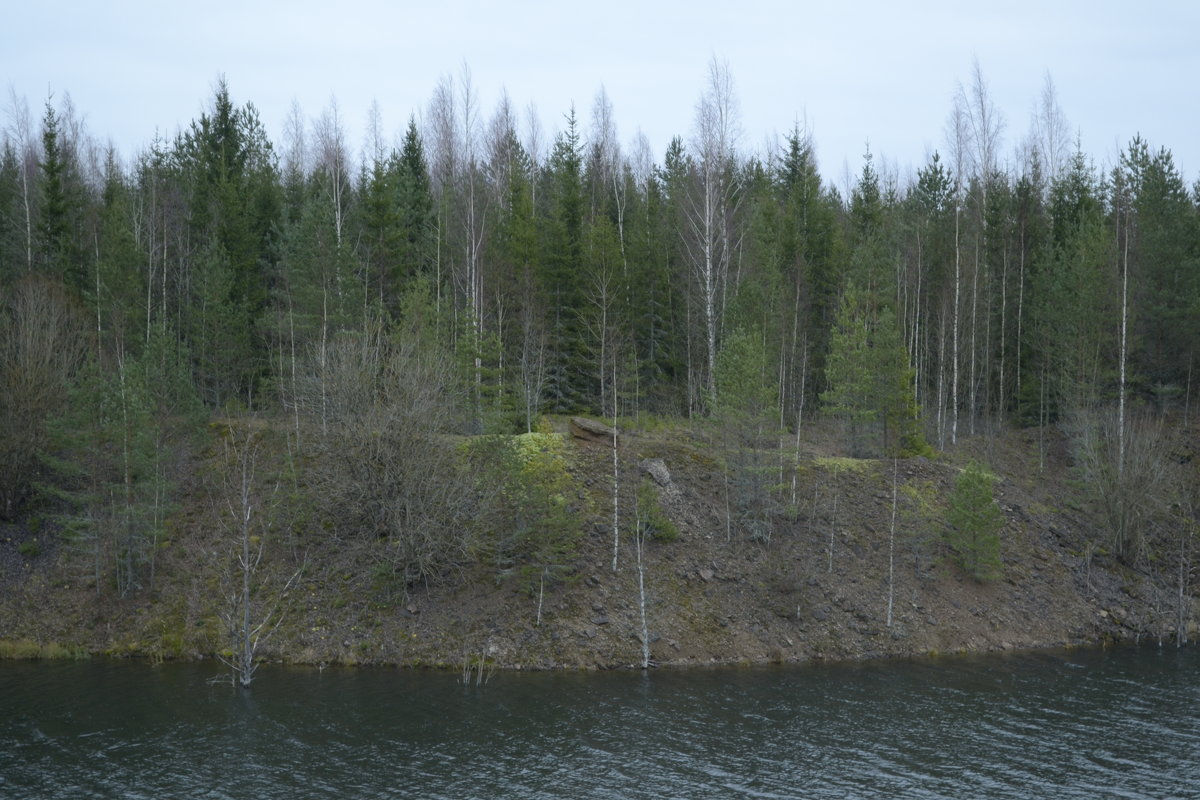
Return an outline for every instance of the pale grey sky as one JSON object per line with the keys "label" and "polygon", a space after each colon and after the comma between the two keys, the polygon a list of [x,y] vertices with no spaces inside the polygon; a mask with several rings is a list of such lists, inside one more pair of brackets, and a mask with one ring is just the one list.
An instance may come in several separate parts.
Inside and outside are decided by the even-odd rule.
{"label": "pale grey sky", "polygon": [[710,57],[727,62],[741,108],[742,150],[760,151],[798,122],[812,131],[825,178],[841,186],[844,172],[858,173],[866,147],[906,176],[934,149],[945,151],[944,127],[958,83],[968,84],[977,57],[1005,123],[1003,153],[1010,154],[1029,130],[1031,113],[1049,71],[1068,122],[1090,156],[1107,166],[1135,134],[1171,149],[1189,184],[1200,177],[1200,50],[1200,4],[1179,0],[962,3],[673,2],[615,0],[587,5],[543,1],[404,3],[371,1],[261,3],[220,0],[191,4],[126,0],[102,3],[45,1],[11,4],[0,27],[0,82],[20,96],[38,119],[48,92],[68,92],[94,137],[112,140],[125,158],[147,145],[157,130],[169,137],[205,109],[218,75],[225,74],[235,103],[254,102],[270,135],[278,143],[293,98],[312,119],[335,97],[357,153],[368,109],[377,99],[389,139],[402,130],[410,114],[421,115],[440,76],[470,68],[484,118],[489,117],[503,88],[519,111],[534,103],[549,138],[573,102],[586,131],[596,93],[604,86],[615,111],[621,142],[626,148],[640,128],[648,138],[657,162],[673,134],[688,138]]}

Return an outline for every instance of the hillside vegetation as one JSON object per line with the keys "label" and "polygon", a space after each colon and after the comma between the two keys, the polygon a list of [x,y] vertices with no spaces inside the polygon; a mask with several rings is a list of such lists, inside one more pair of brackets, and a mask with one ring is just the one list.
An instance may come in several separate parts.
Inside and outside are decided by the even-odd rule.
{"label": "hillside vegetation", "polygon": [[238,104],[224,78],[196,120],[126,162],[94,139],[66,95],[48,98],[39,124],[16,95],[0,135],[0,636],[12,654],[73,652],[222,657],[244,685],[264,657],[310,662],[559,666],[823,658],[1191,635],[1200,519],[1192,384],[1200,329],[1200,186],[1189,186],[1169,151],[1136,137],[1108,164],[1071,149],[1065,117],[1048,80],[1029,133],[1009,143],[981,70],[950,99],[945,148],[905,175],[869,153],[842,188],[818,174],[814,139],[799,127],[757,152],[740,141],[732,76],[714,58],[687,137],[676,137],[658,160],[641,145],[623,151],[603,92],[585,122],[571,109],[551,137],[521,126],[506,100],[484,122],[468,80],[445,79],[389,146],[379,121],[357,160],[333,104],[314,121],[295,111],[283,141],[273,143],[251,102]]}
{"label": "hillside vegetation", "polygon": [[[468,488],[439,490],[472,511],[437,521],[428,561],[414,554],[423,545],[379,534],[331,485],[321,453],[293,467],[282,432],[260,420],[244,419],[215,426],[189,462],[192,475],[149,573],[123,597],[110,580],[94,586],[90,556],[63,542],[50,521],[3,527],[0,638],[8,655],[91,653],[158,658],[232,657],[238,638],[242,514],[240,471],[229,466],[236,444],[252,443],[251,546],[253,624],[268,623],[254,657],[291,662],[523,668],[604,668],[641,665],[643,658],[637,532],[642,529],[641,567],[649,661],[653,664],[761,663],[991,650],[1145,639],[1161,642],[1194,635],[1196,608],[1189,586],[1181,597],[1174,564],[1164,559],[1147,570],[1124,565],[1096,541],[1097,510],[1079,489],[1061,435],[1046,432],[1044,469],[1040,465],[1037,430],[975,440],[937,458],[859,459],[836,455],[822,426],[806,432],[798,460],[772,455],[771,493],[778,498],[758,528],[731,518],[740,488],[710,430],[682,424],[632,425],[619,437],[616,556],[614,563],[612,440],[572,437],[561,418],[556,431],[494,440],[446,442],[468,467]],[[990,464],[999,514],[999,569],[978,581],[951,544],[948,522],[957,478],[972,461]],[[474,450],[511,447],[516,464],[508,475],[469,469]],[[1165,553],[1187,540],[1188,531],[1164,527],[1146,544]],[[1172,456],[1190,461],[1198,432],[1181,428]],[[638,524],[655,517],[660,529]]]}

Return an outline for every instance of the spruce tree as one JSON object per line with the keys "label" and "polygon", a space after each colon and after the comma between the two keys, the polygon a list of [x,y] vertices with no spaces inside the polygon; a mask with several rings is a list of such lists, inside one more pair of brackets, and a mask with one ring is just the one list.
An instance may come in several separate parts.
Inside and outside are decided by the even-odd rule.
{"label": "spruce tree", "polygon": [[760,329],[736,330],[727,335],[716,360],[716,396],[710,403],[713,422],[724,445],[726,468],[727,528],[754,541],[766,543],[770,541],[775,500],[771,490],[776,476],[775,427],[772,423],[778,400],[778,385],[764,343],[764,331]]}
{"label": "spruce tree", "polygon": [[1004,524],[1004,517],[994,497],[993,488],[995,477],[974,460],[958,476],[951,494],[948,515],[947,540],[955,552],[958,562],[976,581],[995,580],[1002,572],[999,534]]}
{"label": "spruce tree", "polygon": [[389,166],[397,213],[398,239],[396,243],[396,261],[393,283],[398,290],[414,277],[427,271],[432,258],[434,228],[433,213],[433,198],[424,146],[417,129],[415,119],[410,119],[399,155],[393,158]]}
{"label": "spruce tree", "polygon": [[584,287],[579,279],[583,260],[583,217],[582,166],[579,135],[573,108],[566,129],[556,139],[545,176],[547,210],[544,223],[539,280],[543,301],[550,310],[547,326],[549,345],[549,365],[546,397],[554,411],[562,412],[578,408],[584,395],[583,381],[588,372],[580,321],[585,301]]}
{"label": "spruce tree", "polygon": [[[872,311],[868,296],[852,283],[846,289],[836,322],[826,368],[826,379],[829,387],[821,396],[826,412],[842,419],[847,425],[851,449],[857,455],[880,453],[907,455],[925,452],[928,448],[919,430],[918,410],[913,393],[913,375],[894,314],[887,305]],[[878,434],[879,447],[872,447],[867,443],[872,433]]]}
{"label": "spruce tree", "polygon": [[77,229],[83,203],[71,153],[64,149],[59,123],[59,116],[48,100],[45,108],[42,137],[43,146],[40,182],[41,203],[36,234],[42,271],[61,278],[75,294],[82,294],[87,290],[88,276],[84,256],[85,250]]}
{"label": "spruce tree", "polygon": [[23,230],[21,222],[20,167],[12,141],[6,136],[0,144],[0,292],[7,290],[15,281],[19,271],[24,267]]}
{"label": "spruce tree", "polygon": [[[221,402],[237,395],[251,402],[267,369],[264,316],[268,302],[269,268],[276,258],[276,236],[281,225],[283,196],[274,151],[253,105],[235,107],[224,79],[219,82],[210,113],[205,113],[175,140],[173,159],[186,198],[191,240],[195,243],[191,265],[193,295],[181,298],[185,332],[223,330],[222,334],[240,349],[230,357],[238,366],[200,376],[208,402]],[[204,357],[208,342],[197,340],[193,349],[197,357]]]}

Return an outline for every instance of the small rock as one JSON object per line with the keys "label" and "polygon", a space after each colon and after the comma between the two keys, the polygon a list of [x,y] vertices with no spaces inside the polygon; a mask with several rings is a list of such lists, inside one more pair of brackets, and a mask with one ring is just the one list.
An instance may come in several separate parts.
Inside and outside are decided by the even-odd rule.
{"label": "small rock", "polygon": [[604,605],[599,603],[595,603],[591,606],[593,611],[599,613],[603,613],[605,609]]}
{"label": "small rock", "polygon": [[815,609],[812,613],[813,619],[819,622],[822,622],[828,619],[829,611],[827,607]]}
{"label": "small rock", "polygon": [[715,575],[714,570],[707,568],[703,568],[698,571],[699,578],[706,582],[712,581]]}
{"label": "small rock", "polygon": [[608,625],[610,621],[608,616],[600,614],[596,616],[592,619],[592,623],[598,626]]}
{"label": "small rock", "polygon": [[927,625],[933,626],[937,626],[938,622],[935,616],[930,614],[925,617],[925,621]]}

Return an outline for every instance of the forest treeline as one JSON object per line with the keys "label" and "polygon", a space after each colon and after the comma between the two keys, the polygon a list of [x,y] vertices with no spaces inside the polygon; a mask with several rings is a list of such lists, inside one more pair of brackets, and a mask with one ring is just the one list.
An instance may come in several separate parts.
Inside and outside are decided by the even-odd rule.
{"label": "forest treeline", "polygon": [[[392,145],[374,108],[361,158],[354,155],[336,102],[311,120],[294,107],[281,142],[271,141],[252,103],[239,104],[222,78],[202,114],[172,138],[159,138],[128,162],[93,138],[67,96],[50,96],[37,117],[13,94],[0,148],[0,516],[14,518],[42,490],[75,509],[81,528],[108,527],[139,546],[113,547],[120,582],[142,573],[169,508],[181,443],[206,415],[269,411],[291,427],[296,453],[335,438],[356,484],[328,491],[375,528],[434,538],[466,506],[449,504],[432,435],[534,431],[542,413],[735,419],[744,453],[767,440],[781,445],[820,415],[845,421],[848,448],[858,455],[912,455],[1006,426],[1070,423],[1098,475],[1125,488],[1127,504],[1111,510],[1116,550],[1135,557],[1142,527],[1128,478],[1143,419],[1189,408],[1200,325],[1200,184],[1189,187],[1168,150],[1134,137],[1113,164],[1101,165],[1080,150],[1048,80],[1026,136],[1009,139],[979,67],[950,100],[944,146],[910,176],[881,171],[869,151],[846,193],[819,174],[811,135],[794,127],[776,147],[753,152],[740,141],[732,77],[714,60],[687,129],[657,158],[641,138],[622,148],[608,97],[601,91],[583,119],[573,107],[550,139],[503,99],[490,113],[480,107],[468,73],[444,79]],[[385,459],[376,439],[391,429],[398,438]],[[425,457],[431,466],[420,476],[401,462]],[[388,511],[384,498],[425,498]]]}

